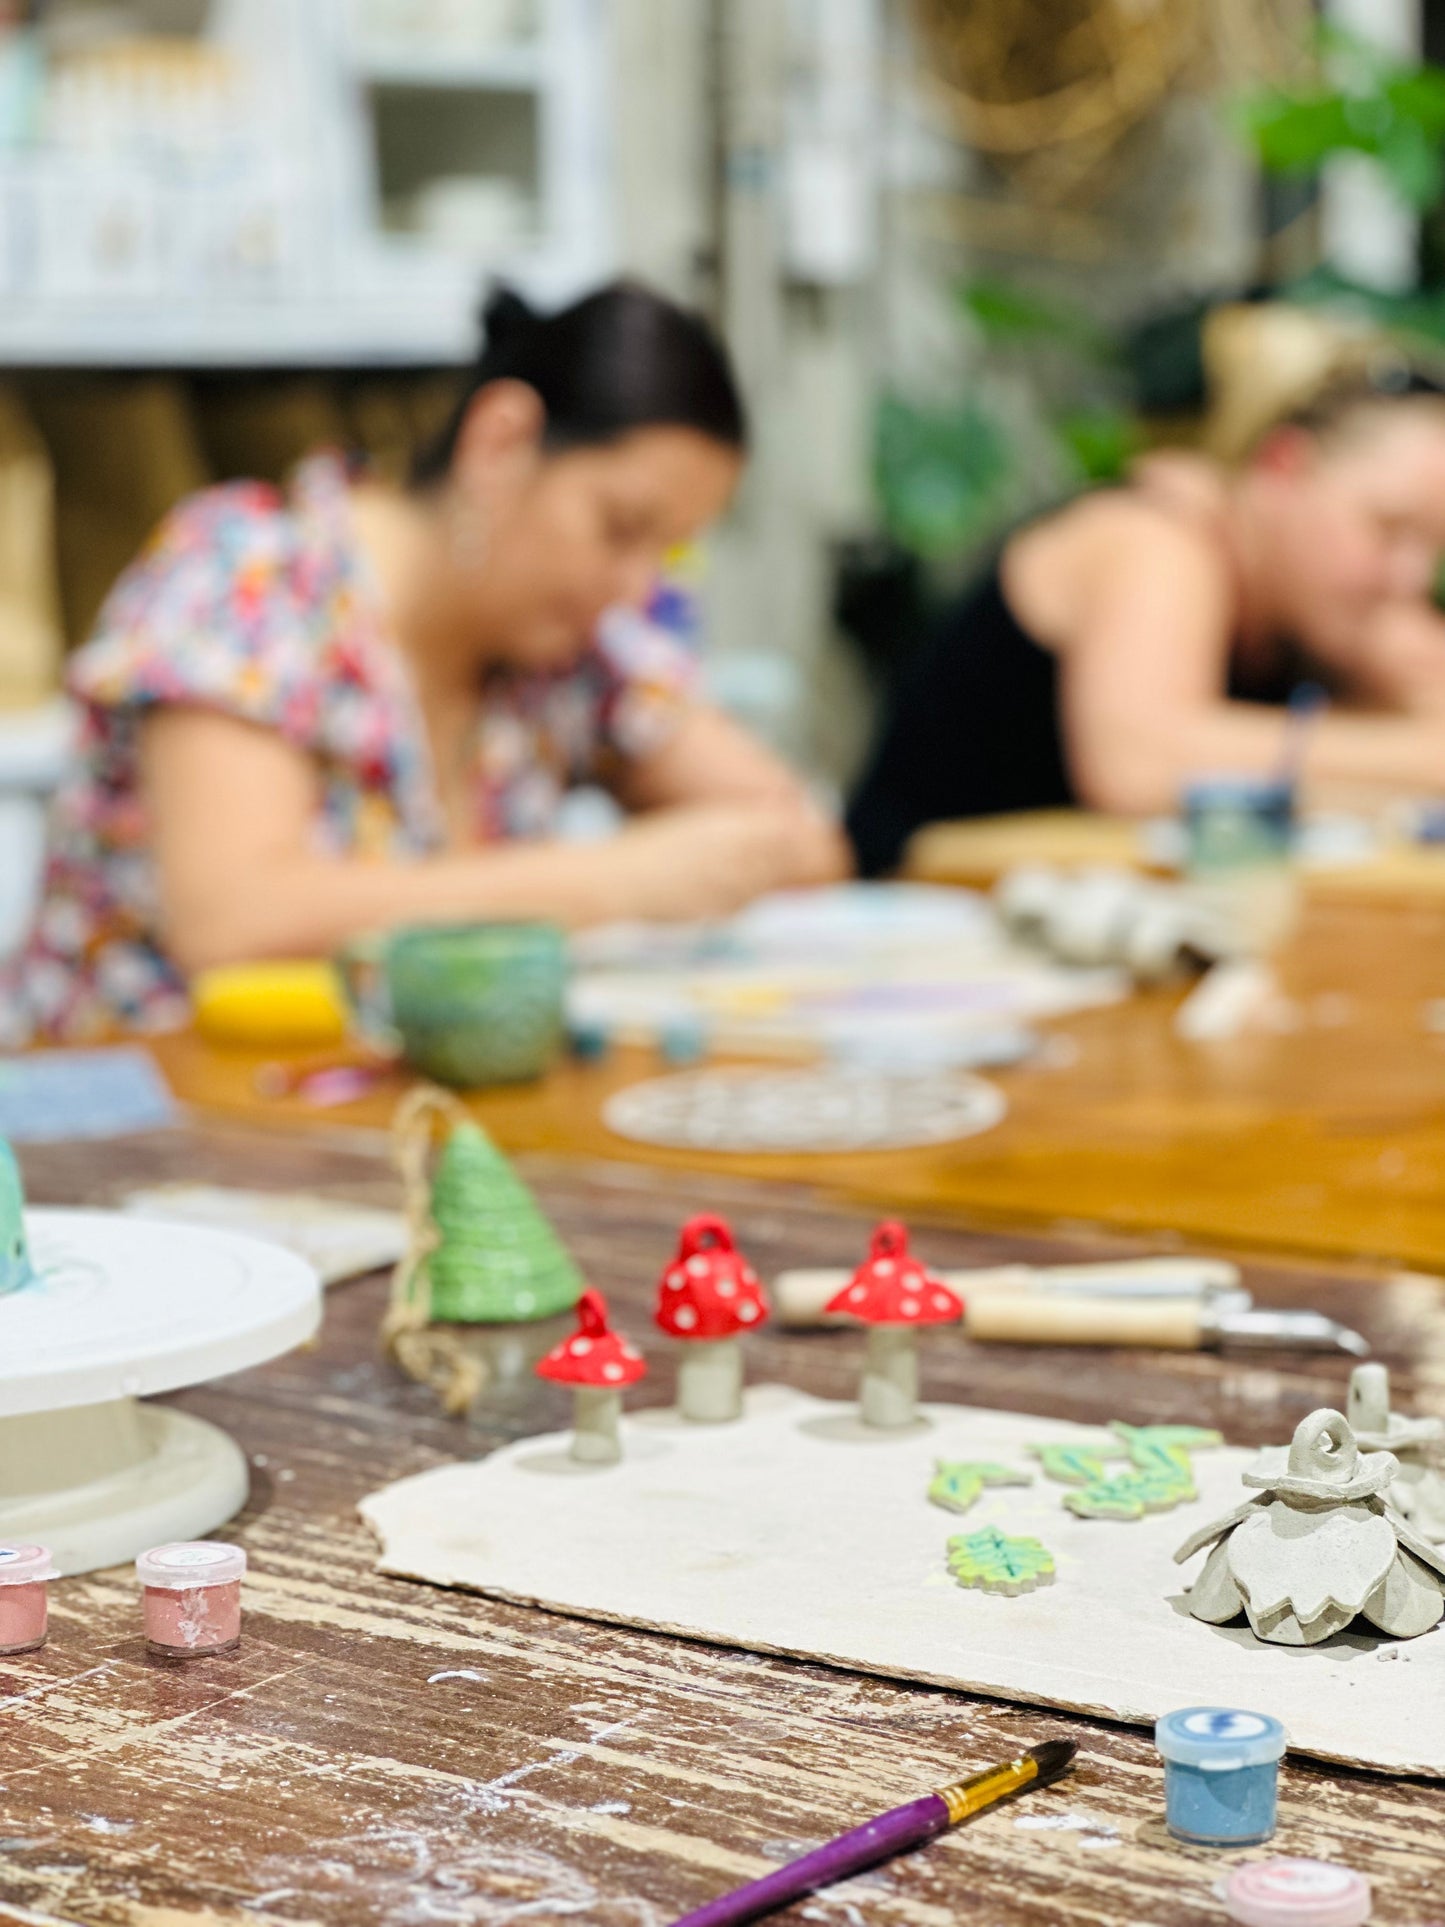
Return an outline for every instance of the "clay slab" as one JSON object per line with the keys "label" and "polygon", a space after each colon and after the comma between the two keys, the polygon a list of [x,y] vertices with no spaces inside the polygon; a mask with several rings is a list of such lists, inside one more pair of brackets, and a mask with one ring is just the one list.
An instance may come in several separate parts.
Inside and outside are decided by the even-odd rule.
{"label": "clay slab", "polygon": [[1351,1632],[1301,1652],[1258,1642],[1244,1625],[1215,1629],[1189,1617],[1182,1598],[1203,1557],[1180,1570],[1171,1555],[1191,1528],[1231,1510],[1244,1495],[1239,1475],[1257,1454],[1228,1448],[1196,1456],[1197,1502],[1123,1524],[1072,1518],[1053,1484],[985,1492],[968,1524],[1040,1537],[1056,1558],[1056,1582],[1016,1599],[957,1588],[945,1569],[951,1522],[925,1497],[936,1459],[994,1460],[1030,1468],[1029,1440],[1097,1440],[1106,1434],[1034,1416],[930,1405],[931,1427],[864,1440],[846,1422],[853,1409],[773,1386],[750,1392],[745,1419],[730,1426],[691,1427],[657,1413],[623,1421],[624,1464],[585,1481],[546,1473],[566,1435],[522,1441],[478,1462],[443,1467],[376,1492],[360,1508],[383,1545],[380,1570],[586,1617],[1141,1724],[1188,1704],[1235,1704],[1280,1718],[1295,1750],[1364,1767],[1445,1778],[1445,1629],[1405,1642]]}

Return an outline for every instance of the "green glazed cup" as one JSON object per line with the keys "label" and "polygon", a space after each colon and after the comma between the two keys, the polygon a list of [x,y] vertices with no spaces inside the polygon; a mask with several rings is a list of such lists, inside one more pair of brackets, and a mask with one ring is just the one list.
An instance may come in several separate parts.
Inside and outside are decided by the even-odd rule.
{"label": "green glazed cup", "polygon": [[542,923],[481,923],[465,925],[410,926],[392,933],[359,939],[343,948],[336,960],[363,1034],[395,1045],[412,1068],[450,1087],[464,1089],[531,1080],[542,1075],[561,1050],[567,961],[565,937],[559,927]]}

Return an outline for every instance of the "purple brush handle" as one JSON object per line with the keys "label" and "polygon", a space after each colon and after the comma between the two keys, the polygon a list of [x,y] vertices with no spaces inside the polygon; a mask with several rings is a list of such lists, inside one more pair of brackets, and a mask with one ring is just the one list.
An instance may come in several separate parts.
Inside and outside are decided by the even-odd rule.
{"label": "purple brush handle", "polygon": [[677,1920],[673,1927],[737,1927],[780,1909],[822,1887],[838,1882],[910,1849],[944,1831],[949,1823],[949,1810],[944,1800],[934,1793],[887,1812],[760,1879],[704,1905]]}

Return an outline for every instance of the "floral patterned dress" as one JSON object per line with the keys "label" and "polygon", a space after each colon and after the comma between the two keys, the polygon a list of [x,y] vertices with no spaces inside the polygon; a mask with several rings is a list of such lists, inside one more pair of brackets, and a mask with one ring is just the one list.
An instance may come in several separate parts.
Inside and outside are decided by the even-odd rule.
{"label": "floral patterned dress", "polygon": [[[329,853],[418,858],[440,850],[446,834],[425,731],[404,658],[388,639],[374,586],[351,528],[348,467],[339,456],[323,453],[300,465],[287,492],[252,482],[217,487],[184,501],[165,521],[107,598],[92,640],[74,657],[67,683],[80,713],[75,772],[52,803],[43,902],[27,946],[0,974],[0,1042],[95,1036],[116,1027],[159,1029],[186,1021],[185,984],[158,942],[158,892],[139,780],[139,725],[164,704],[204,708],[271,728],[311,756],[322,776],[316,840]],[[684,590],[664,585],[646,612],[615,610],[604,620],[582,660],[565,674],[513,674],[490,680],[479,707],[470,771],[473,821],[478,842],[547,835],[565,791],[664,743],[692,697],[691,602]]]}

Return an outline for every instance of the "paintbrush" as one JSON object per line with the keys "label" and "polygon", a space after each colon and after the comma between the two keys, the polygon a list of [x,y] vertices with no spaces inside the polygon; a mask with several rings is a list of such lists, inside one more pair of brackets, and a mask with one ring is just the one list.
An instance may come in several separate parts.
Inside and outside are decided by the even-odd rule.
{"label": "paintbrush", "polygon": [[739,1927],[780,1909],[825,1886],[850,1877],[920,1845],[988,1807],[1027,1788],[1044,1786],[1058,1779],[1070,1766],[1078,1749],[1072,1740],[1049,1740],[1006,1763],[947,1786],[877,1817],[760,1879],[708,1903],[680,1918],[673,1927]]}

